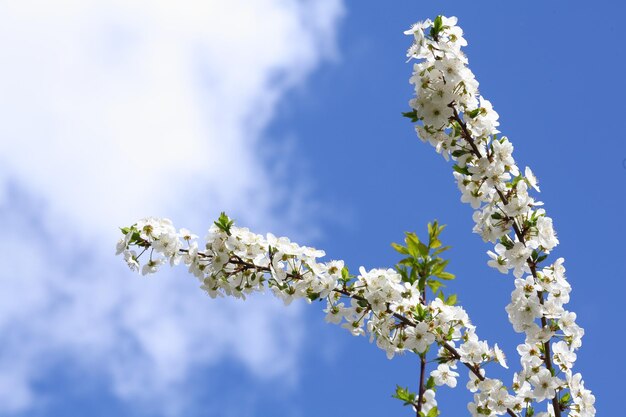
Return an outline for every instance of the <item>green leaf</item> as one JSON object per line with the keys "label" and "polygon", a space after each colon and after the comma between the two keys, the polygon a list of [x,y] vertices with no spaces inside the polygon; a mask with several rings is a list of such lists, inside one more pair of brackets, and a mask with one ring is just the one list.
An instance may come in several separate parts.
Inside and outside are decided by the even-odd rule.
{"label": "green leaf", "polygon": [[473,110],[465,112],[469,117],[474,118],[481,112],[481,108],[480,107]]}
{"label": "green leaf", "polygon": [[150,246],[150,243],[146,241],[140,236],[140,232],[136,230],[133,228],[131,228],[131,232],[132,234],[129,243],[137,245],[146,247]]}
{"label": "green leaf", "polygon": [[391,246],[398,252],[402,254],[408,255],[409,253],[406,247],[403,246],[396,243],[391,243]]}
{"label": "green leaf", "polygon": [[426,417],[436,417],[439,415],[439,411],[437,407],[436,406],[432,408],[431,408],[427,414]]}
{"label": "green leaf", "polygon": [[429,248],[423,243],[422,242],[418,242],[418,249],[421,256],[425,258],[426,257],[428,256],[429,252]]}
{"label": "green leaf", "polygon": [[445,271],[435,274],[436,278],[437,277],[444,280],[453,280],[455,277],[455,275]]}
{"label": "green leaf", "polygon": [[417,122],[419,119],[419,117],[416,110],[413,110],[409,112],[404,112],[401,114],[405,117],[410,118],[413,123]]}
{"label": "green leaf", "polygon": [[231,235],[231,231],[230,230],[233,224],[234,224],[234,220],[232,220],[224,213],[226,212],[221,212],[221,213],[217,221],[214,222],[215,225],[229,236]]}
{"label": "green leaf", "polygon": [[453,166],[454,171],[458,172],[465,175],[471,176],[471,174],[467,166],[462,168],[460,166],[456,165]]}
{"label": "green leaf", "polygon": [[433,40],[437,41],[439,33],[443,30],[443,27],[442,16],[440,15],[436,17],[430,30],[430,35],[433,39]]}
{"label": "green leaf", "polygon": [[520,174],[512,180],[511,184],[512,188],[515,188],[518,182],[523,179],[523,176]]}
{"label": "green leaf", "polygon": [[310,301],[314,301],[320,298],[320,294],[321,293],[317,292],[318,293],[307,291],[307,297],[308,297]]}
{"label": "green leaf", "polygon": [[436,293],[439,289],[441,287],[445,287],[445,285],[439,281],[432,279],[428,279],[427,282],[428,287],[430,288],[433,293]]}
{"label": "green leaf", "polygon": [[400,387],[402,386],[397,385],[396,390],[392,397],[400,400],[403,401],[405,406],[410,405],[414,405],[415,403],[416,394],[412,392],[409,391],[408,387],[406,388]]}
{"label": "green leaf", "polygon": [[424,319],[426,316],[426,310],[420,305],[422,304],[417,304],[415,308],[415,312],[416,318],[420,321],[424,320]]}
{"label": "green leaf", "polygon": [[405,243],[407,244],[407,248],[410,255],[416,258],[418,258],[420,254],[419,246],[419,238],[413,233],[406,233]]}
{"label": "green leaf", "polygon": [[457,296],[456,294],[452,294],[445,300],[445,304],[448,305],[452,306],[456,304],[457,300]]}
{"label": "green leaf", "polygon": [[398,264],[395,268],[396,270],[401,276],[403,282],[407,282],[412,283],[409,276],[408,268],[405,267],[405,266]]}
{"label": "green leaf", "polygon": [[409,266],[414,266],[415,264],[415,259],[412,257],[408,257],[403,259],[399,262],[399,264]]}
{"label": "green leaf", "polygon": [[448,264],[450,260],[442,260],[441,258],[437,258],[434,260],[435,265],[432,271],[434,275],[435,274],[442,272]]}
{"label": "green leaf", "polygon": [[514,244],[512,240],[506,235],[505,235],[501,237],[500,242],[506,249],[510,249],[513,248]]}
{"label": "green leaf", "polygon": [[433,254],[431,255],[435,256],[441,253],[450,249],[452,247],[450,246],[446,246],[442,247],[433,252]]}
{"label": "green leaf", "polygon": [[350,281],[352,277],[349,272],[348,268],[344,266],[341,271],[341,280],[345,283],[346,283]]}
{"label": "green leaf", "polygon": [[435,382],[433,376],[429,377],[426,383],[426,389],[433,389],[435,386]]}

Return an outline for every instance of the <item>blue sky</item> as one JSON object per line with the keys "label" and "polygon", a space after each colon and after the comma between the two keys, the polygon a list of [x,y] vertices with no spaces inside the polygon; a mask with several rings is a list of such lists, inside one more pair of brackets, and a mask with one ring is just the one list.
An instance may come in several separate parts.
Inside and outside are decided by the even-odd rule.
{"label": "blue sky", "polygon": [[[625,6],[609,1],[497,2],[420,1],[370,2],[282,2],[270,0],[197,3],[189,0],[174,8],[162,2],[65,2],[52,6],[36,1],[0,5],[0,107],[6,118],[0,129],[0,241],[5,267],[0,278],[0,416],[347,416],[412,415],[390,396],[396,384],[417,385],[418,362],[409,356],[389,360],[373,345],[323,321],[322,305],[284,307],[267,296],[243,302],[205,298],[184,270],[164,272],[147,280],[129,273],[112,254],[117,227],[146,215],[162,215],[202,233],[222,209],[256,231],[290,235],[302,243],[325,249],[330,258],[344,259],[351,268],[390,266],[398,259],[389,245],[409,229],[423,234],[427,222],[436,219],[448,225],[442,239],[452,245],[450,270],[459,278],[450,285],[474,321],[482,337],[503,347],[513,365],[519,336],[513,332],[504,312],[513,280],[487,268],[486,245],[472,232],[471,208],[461,203],[449,164],[416,138],[409,120],[400,117],[412,93],[404,54],[411,40],[401,33],[414,22],[440,14],[457,15],[469,42],[467,53],[482,92],[500,115],[500,130],[512,140],[519,165],[533,167],[561,243],[554,255],[564,257],[573,291],[569,306],[587,332],[576,365],[597,397],[598,416],[620,410],[618,378],[626,369],[619,352],[622,342],[624,284],[626,148],[622,127],[624,86],[620,76],[626,72],[621,21]],[[443,389],[437,394],[445,415],[464,415],[469,397],[462,389]]]}

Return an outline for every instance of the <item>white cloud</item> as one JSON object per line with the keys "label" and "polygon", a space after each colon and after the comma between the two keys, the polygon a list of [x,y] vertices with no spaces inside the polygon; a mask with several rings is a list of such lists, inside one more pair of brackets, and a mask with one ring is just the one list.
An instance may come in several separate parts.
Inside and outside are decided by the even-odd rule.
{"label": "white cloud", "polygon": [[[161,395],[171,412],[182,406],[163,394],[183,383],[194,366],[204,366],[232,356],[258,375],[285,376],[296,360],[300,336],[283,331],[298,314],[297,308],[285,309],[267,297],[242,304],[205,299],[192,280],[179,281],[180,274],[165,273],[147,282],[128,274],[110,255],[117,228],[146,215],[172,216],[180,226],[206,227],[220,209],[232,210],[249,225],[267,229],[279,225],[276,204],[284,204],[287,191],[258,155],[262,130],[272,118],[276,103],[287,89],[301,82],[321,60],[333,53],[334,30],[342,11],[341,0],[118,1],[92,0],[0,2],[0,227],[0,251],[10,255],[0,276],[0,333],[4,337],[0,355],[0,411],[23,410],[36,404],[31,382],[42,377],[50,358],[65,357],[110,376],[113,390],[124,398]],[[280,219],[293,219],[304,204],[297,200],[281,210]],[[281,229],[297,231],[299,226],[291,221]]]}

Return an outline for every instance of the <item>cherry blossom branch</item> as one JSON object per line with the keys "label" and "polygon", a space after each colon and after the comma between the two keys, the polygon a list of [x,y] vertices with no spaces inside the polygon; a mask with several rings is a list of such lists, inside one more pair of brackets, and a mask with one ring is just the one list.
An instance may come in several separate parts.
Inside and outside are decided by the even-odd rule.
{"label": "cherry blossom branch", "polygon": [[[484,382],[485,378],[480,371],[480,367],[475,364],[461,361],[461,355],[455,348],[445,341],[438,341],[437,343],[452,354],[455,359],[460,361],[471,372],[480,380]],[[235,265],[244,266],[246,271],[252,269],[258,272],[271,273],[270,268],[256,265],[242,260],[238,256],[234,256],[228,261]],[[363,297],[350,292],[345,286],[342,288],[333,289],[333,292],[343,295],[360,302],[367,303],[367,308],[371,310],[371,306],[367,300]],[[405,316],[397,313],[392,313],[393,317],[403,324],[414,328],[417,324]],[[420,385],[420,391],[422,391],[424,384],[424,379],[425,360],[422,359],[424,366],[421,370]],[[299,275],[288,273],[287,277],[293,280],[297,280],[303,278]],[[208,259],[213,257],[209,254],[198,252],[198,256]],[[184,255],[188,254],[190,250],[184,249],[179,249],[180,253]],[[422,294],[422,299],[425,303],[425,289]],[[421,392],[419,400],[421,402],[423,398],[423,392]],[[510,415],[515,416],[514,411],[508,410]],[[244,271],[237,271],[238,273]]]}
{"label": "cherry blossom branch", "polygon": [[[506,309],[515,332],[525,333],[525,342],[517,346],[522,370],[514,375],[511,395],[500,380],[485,377],[483,363],[495,361],[506,367],[502,353],[496,345],[492,348],[478,338],[466,312],[455,304],[456,297],[444,298],[440,281],[455,278],[444,270],[447,262],[436,256],[444,249],[436,237],[443,227],[429,225],[428,245],[407,232],[406,246],[393,244],[395,250],[407,256],[393,269],[360,269],[357,277],[350,274],[342,261],[318,262],[324,253],[269,234],[264,237],[234,226],[232,220],[223,213],[209,230],[204,249],[199,250],[195,235],[184,228],[177,232],[169,220],[148,218],[121,230],[124,235],[116,248],[131,268],[146,274],[155,273],[164,262],[172,264],[184,263],[211,297],[226,296],[245,298],[248,294],[269,289],[288,305],[293,299],[327,300],[326,320],[341,325],[356,336],[368,334],[390,359],[396,354],[409,351],[420,355],[420,385],[418,395],[398,386],[395,397],[414,407],[418,417],[437,417],[434,386],[456,386],[456,363],[461,362],[470,372],[469,390],[476,394],[468,407],[473,417],[508,414],[513,417],[524,411],[526,416],[559,417],[567,410],[570,417],[593,417],[595,397],[585,388],[580,373],[573,374],[573,365],[584,331],[575,322],[576,314],[565,310],[571,288],[565,277],[562,257],[546,267],[538,268],[558,242],[551,219],[529,193],[529,188],[540,189],[530,168],[521,173],[512,156],[513,147],[506,137],[498,137],[498,116],[488,101],[478,94],[478,84],[461,49],[467,44],[455,18],[438,17],[433,21],[418,22],[407,33],[415,39],[407,55],[417,61],[411,79],[416,95],[410,102],[413,111],[404,114],[417,123],[416,130],[421,140],[431,143],[445,159],[455,161],[454,174],[464,201],[474,208],[475,232],[495,246],[488,264],[505,274],[513,270],[515,288]],[[425,382],[426,352],[434,342],[440,346],[437,359],[440,363]],[[534,403],[551,400],[545,412],[535,413]],[[437,297],[427,303],[426,296],[427,285]],[[149,249],[149,259],[140,266],[139,259]],[[552,343],[558,332],[562,340]]]}
{"label": "cherry blossom branch", "polygon": [[[594,396],[584,388],[580,374],[573,374],[572,366],[584,332],[575,322],[576,315],[562,308],[569,299],[570,286],[565,279],[562,257],[538,271],[538,266],[558,243],[551,219],[529,193],[529,187],[539,191],[536,179],[528,167],[522,175],[512,156],[513,147],[506,137],[498,137],[498,116],[489,101],[478,95],[478,84],[461,49],[467,45],[456,19],[439,16],[433,21],[418,22],[406,34],[413,36],[414,42],[406,56],[417,61],[410,82],[415,85],[416,97],[409,102],[413,111],[403,114],[417,123],[416,130],[420,139],[431,144],[447,160],[455,160],[454,173],[464,202],[470,203],[474,209],[475,230],[486,241],[495,243],[495,253],[489,250],[489,265],[506,274],[513,268],[516,279],[511,301],[506,309],[515,331],[527,334],[525,343],[518,346],[523,371],[515,375],[513,387],[516,392],[538,402],[548,399],[552,402],[546,413],[559,417],[568,409],[570,417],[595,416]],[[485,401],[480,398],[472,415],[485,414]],[[566,337],[550,346],[556,330],[561,330]],[[555,364],[566,377],[565,382],[556,376]],[[526,401],[526,414],[534,414],[530,401]],[[529,271],[530,277],[521,279]],[[538,318],[541,326],[534,323]],[[545,368],[539,371],[542,362]],[[515,237],[510,236],[511,228]]]}
{"label": "cherry blossom branch", "polygon": [[[122,253],[130,267],[139,270],[139,257],[131,247],[141,248],[143,254],[149,247],[154,255],[141,267],[143,274],[154,273],[167,259],[172,264],[183,262],[202,282],[202,288],[212,296],[225,295],[244,297],[247,292],[264,290],[266,284],[280,298],[287,303],[296,298],[305,298],[310,301],[320,298],[328,298],[327,320],[338,324],[345,319],[343,326],[356,335],[364,334],[366,329],[390,358],[396,353],[411,351],[420,356],[420,394],[407,402],[414,406],[418,415],[430,415],[435,407],[433,386],[446,384],[455,387],[455,374],[446,363],[460,362],[480,381],[503,389],[503,384],[496,380],[487,380],[479,363],[490,361],[504,363],[497,346],[490,351],[485,342],[479,341],[464,310],[454,304],[455,297],[449,297],[444,304],[443,292],[430,303],[426,304],[426,288],[430,287],[435,293],[439,287],[436,279],[450,279],[455,277],[444,270],[447,263],[436,255],[445,250],[437,237],[443,228],[435,223],[429,226],[428,246],[412,234],[407,234],[406,247],[394,244],[395,249],[407,256],[398,267],[398,271],[377,269],[366,272],[362,267],[358,276],[351,276],[340,260],[320,264],[315,258],[324,255],[322,251],[299,246],[283,238],[276,238],[271,235],[266,239],[247,230],[235,227],[229,218],[223,214],[209,232],[205,251],[199,251],[193,235],[184,229],[177,233],[169,221],[161,219],[144,219],[129,228],[122,229],[126,236],[118,243],[118,253]],[[425,381],[426,351],[434,341],[449,355],[440,353],[439,358],[443,363],[431,375],[428,390]],[[351,300],[351,308],[342,307],[341,296]],[[512,417],[518,416],[509,406],[501,409]],[[449,340],[461,340],[461,352]],[[184,248],[181,239],[187,242],[188,248]]]}
{"label": "cherry blossom branch", "polygon": [[[474,154],[478,158],[484,158],[475,144],[473,139],[467,128],[466,124],[459,114],[453,102],[448,105],[453,110],[453,120],[457,122],[461,127],[463,132],[463,136],[470,145]],[[553,369],[551,357],[551,351],[550,340],[543,342],[544,350],[544,365],[553,375]],[[527,247],[524,234],[520,229],[515,218],[510,218],[506,217],[506,219],[511,221],[514,232],[520,242]],[[555,417],[561,417],[561,408],[559,402],[558,391],[552,400],[553,409],[555,413]],[[534,279],[538,280],[535,262],[528,258],[527,263]],[[509,203],[507,197],[498,187],[494,187],[503,204],[508,205]],[[540,304],[544,305],[544,296],[543,291],[537,291],[537,295],[539,299]],[[546,317],[542,315],[540,319],[543,330],[548,327]]]}

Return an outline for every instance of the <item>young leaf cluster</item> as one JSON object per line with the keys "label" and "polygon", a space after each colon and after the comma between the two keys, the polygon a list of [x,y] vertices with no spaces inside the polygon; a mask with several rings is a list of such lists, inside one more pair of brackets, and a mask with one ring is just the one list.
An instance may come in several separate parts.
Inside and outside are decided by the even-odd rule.
{"label": "young leaf cluster", "polygon": [[406,256],[396,264],[396,269],[404,281],[412,284],[417,281],[420,292],[424,293],[427,287],[438,297],[444,301],[449,305],[455,305],[457,297],[453,294],[444,299],[444,294],[442,288],[445,288],[444,281],[454,280],[455,275],[445,270],[450,260],[443,260],[439,255],[451,248],[448,246],[442,246],[439,236],[444,229],[446,225],[441,225],[436,221],[428,224],[428,239],[422,242],[414,232],[405,232],[404,245],[392,242],[392,246],[396,251]]}

